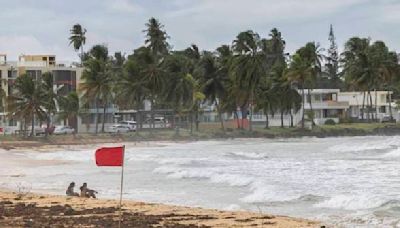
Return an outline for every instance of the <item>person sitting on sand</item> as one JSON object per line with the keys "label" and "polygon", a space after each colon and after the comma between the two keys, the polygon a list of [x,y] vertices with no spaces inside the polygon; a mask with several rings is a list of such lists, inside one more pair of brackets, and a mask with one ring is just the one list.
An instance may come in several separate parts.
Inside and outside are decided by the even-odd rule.
{"label": "person sitting on sand", "polygon": [[75,183],[73,182],[71,182],[66,191],[66,195],[69,196],[79,196],[79,194],[75,192],[74,191]]}
{"label": "person sitting on sand", "polygon": [[87,183],[83,183],[83,184],[80,188],[81,192],[80,196],[83,197],[89,198],[93,197],[91,198],[96,198],[96,195],[95,194],[99,193],[98,192],[94,190],[92,190],[87,187]]}

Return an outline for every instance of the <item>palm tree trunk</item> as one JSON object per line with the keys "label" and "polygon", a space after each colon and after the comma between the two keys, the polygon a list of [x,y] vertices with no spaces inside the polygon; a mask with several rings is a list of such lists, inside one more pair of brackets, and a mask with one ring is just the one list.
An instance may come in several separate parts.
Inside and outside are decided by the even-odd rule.
{"label": "palm tree trunk", "polygon": [[361,119],[364,120],[365,106],[365,96],[366,92],[364,90],[363,93],[363,100],[361,112]]}
{"label": "palm tree trunk", "polygon": [[155,129],[154,116],[154,109],[153,105],[154,107],[154,101],[152,97],[151,99],[151,108],[150,110],[151,114],[150,112],[151,118],[151,122],[150,131],[152,135],[153,132],[154,127]]}
{"label": "palm tree trunk", "polygon": [[290,114],[290,127],[293,128],[294,127],[293,118],[293,114],[291,109]]}
{"label": "palm tree trunk", "polygon": [[247,121],[247,107],[246,109],[243,105],[241,108],[242,115],[241,124],[240,128],[243,129],[244,129],[244,121],[245,123],[244,118],[245,116]]}
{"label": "palm tree trunk", "polygon": [[218,114],[220,120],[221,128],[223,131],[224,132],[225,132],[224,121],[224,119],[223,119],[221,111],[218,103],[216,101],[216,106]]}
{"label": "palm tree trunk", "polygon": [[305,124],[305,101],[306,103],[305,98],[304,89],[302,85],[302,115],[301,126],[304,130]]}
{"label": "palm tree trunk", "polygon": [[266,123],[266,124],[265,128],[268,129],[269,127],[269,118],[268,113],[265,109]]}
{"label": "palm tree trunk", "polygon": [[81,54],[80,58],[81,60],[81,66],[83,66],[83,57],[84,51],[83,50],[83,46],[82,44],[80,48],[81,50]]}
{"label": "palm tree trunk", "polygon": [[196,102],[196,106],[195,117],[195,121],[194,119],[195,123],[195,129],[197,133],[199,130],[199,121],[200,123],[199,118],[199,106],[198,102]]}
{"label": "palm tree trunk", "polygon": [[312,107],[311,92],[309,88],[308,90],[308,94],[310,109],[311,114],[311,118],[312,126],[315,126],[314,117],[313,107]]}
{"label": "palm tree trunk", "polygon": [[375,110],[374,108],[375,112],[375,120],[377,123],[378,119],[378,113],[377,98],[377,91],[375,88]]}
{"label": "palm tree trunk", "polygon": [[281,124],[281,128],[284,128],[284,124],[283,117],[284,113],[282,108],[280,111]]}
{"label": "palm tree trunk", "polygon": [[99,111],[99,105],[98,98],[96,98],[95,104],[96,108],[95,123],[95,133],[97,136],[98,131],[98,127]]}
{"label": "palm tree trunk", "polygon": [[191,110],[189,115],[190,119],[190,133],[192,136],[193,132],[193,117],[194,115],[192,111]]}
{"label": "palm tree trunk", "polygon": [[253,129],[252,123],[253,113],[253,109],[254,95],[254,91],[252,91],[251,96],[250,107],[250,111],[249,126],[249,131],[252,131]]}
{"label": "palm tree trunk", "polygon": [[[368,120],[370,123],[371,116],[370,118],[372,107],[372,98],[370,90],[368,90],[369,101],[368,116]],[[373,113],[372,115],[372,120],[373,118]]]}
{"label": "palm tree trunk", "polygon": [[140,109],[140,104],[138,104],[136,118],[136,138],[140,137],[139,136],[139,131],[141,126],[141,122]]}
{"label": "palm tree trunk", "polygon": [[47,138],[49,133],[50,123],[50,119],[51,121],[50,116],[52,114],[49,113],[47,114],[46,123],[45,138]]}
{"label": "palm tree trunk", "polygon": [[234,119],[236,119],[237,127],[238,130],[240,127],[240,122],[238,116],[237,110],[235,110],[234,113]]}
{"label": "palm tree trunk", "polygon": [[31,137],[34,137],[34,131],[35,133],[34,126],[35,122],[34,117],[35,117],[34,113],[32,113],[31,128]]}
{"label": "palm tree trunk", "polygon": [[388,89],[387,94],[389,101],[389,108],[390,120],[393,121],[393,116],[391,102],[391,95]]}
{"label": "palm tree trunk", "polygon": [[104,104],[103,110],[103,114],[102,125],[101,132],[104,133],[105,131],[105,126],[106,116],[107,102]]}

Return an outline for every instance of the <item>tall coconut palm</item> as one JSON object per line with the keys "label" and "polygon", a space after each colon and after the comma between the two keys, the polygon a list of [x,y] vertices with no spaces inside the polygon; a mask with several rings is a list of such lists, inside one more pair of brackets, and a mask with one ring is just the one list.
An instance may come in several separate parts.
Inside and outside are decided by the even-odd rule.
{"label": "tall coconut palm", "polygon": [[35,119],[44,120],[46,119],[45,103],[44,102],[46,99],[46,95],[42,87],[42,82],[35,79],[25,74],[18,77],[15,81],[14,87],[15,89],[15,93],[9,95],[7,99],[8,112],[10,117],[21,120],[24,120],[25,126],[31,120],[31,136],[34,136],[35,132],[34,129],[35,123]]}
{"label": "tall coconut palm", "polygon": [[136,119],[137,125],[136,130],[136,134],[138,137],[141,126],[142,121],[140,111],[142,109],[144,101],[146,97],[149,93],[148,89],[145,87],[145,83],[141,77],[141,71],[140,67],[137,62],[133,59],[129,59],[124,66],[124,71],[122,75],[116,79],[114,91],[115,95],[116,102],[119,107],[126,108],[132,108],[136,109],[137,113]]}
{"label": "tall coconut palm", "polygon": [[177,54],[172,54],[166,58],[164,63],[167,80],[166,79],[167,84],[164,88],[163,95],[164,93],[164,101],[172,105],[173,109],[178,113],[178,117],[179,125],[177,128],[177,134],[179,134],[179,128],[181,124],[181,118],[183,110],[192,104],[193,100],[193,93],[196,82],[192,75],[188,73],[187,64],[184,62],[188,60],[184,56]]}
{"label": "tall coconut palm", "polygon": [[300,88],[301,89],[303,102],[302,103],[302,114],[301,127],[304,128],[305,114],[305,96],[304,92],[305,88],[305,84],[307,80],[312,77],[313,73],[309,63],[298,54],[292,55],[292,59],[290,63],[288,71],[286,72],[286,76],[289,82],[293,84],[297,84]]}
{"label": "tall coconut palm", "polygon": [[45,94],[44,99],[45,97],[44,103],[45,103],[44,107],[46,111],[47,115],[46,116],[46,128],[47,126],[46,133],[46,138],[47,136],[53,114],[54,116],[57,112],[57,104],[59,101],[60,97],[55,90],[54,85],[54,80],[53,75],[51,72],[47,72],[42,75],[42,81],[43,79],[42,86],[43,90]]}
{"label": "tall coconut palm", "polygon": [[247,92],[246,98],[244,103],[238,105],[242,107],[242,113],[243,117],[247,116],[247,106],[250,106],[249,130],[252,131],[252,125],[253,105],[255,102],[255,94],[256,88],[260,81],[262,77],[266,76],[266,66],[265,59],[262,54],[260,46],[260,38],[258,34],[252,31],[246,31],[238,34],[236,38],[233,43],[234,56],[232,62],[231,70],[233,78],[236,84],[240,90]]}
{"label": "tall coconut palm", "polygon": [[[382,58],[380,54],[385,47],[380,43],[375,43],[372,45],[370,44],[370,40],[365,38],[353,37],[346,42],[345,46],[345,50],[342,55],[343,69],[344,74],[346,82],[355,86],[356,88],[361,89],[366,92],[367,104],[369,100],[367,116],[368,122],[372,116],[374,120],[374,115],[371,116],[372,104],[372,98],[371,91],[375,89],[380,83],[379,76],[383,66],[382,63]],[[363,107],[364,105],[364,98],[363,100]],[[362,116],[364,115],[362,112]]]}
{"label": "tall coconut palm", "polygon": [[101,45],[95,45],[90,51],[91,54],[89,59],[85,63],[85,68],[82,74],[81,82],[80,87],[83,93],[83,98],[89,103],[94,104],[96,111],[96,115],[95,122],[96,126],[95,133],[98,134],[99,110],[100,104],[103,108],[103,115],[102,126],[101,131],[104,132],[106,115],[106,110],[112,99],[112,87],[114,82],[114,78],[112,72],[112,65],[107,56],[108,52],[106,47]]}
{"label": "tall coconut palm", "polygon": [[210,53],[206,53],[201,59],[199,63],[199,70],[201,77],[201,82],[203,86],[203,92],[207,100],[216,105],[217,110],[218,114],[221,124],[221,129],[225,132],[224,121],[220,103],[223,97],[225,96],[226,92],[225,84],[228,79],[228,75],[224,71],[223,67],[219,66],[215,56]]}
{"label": "tall coconut palm", "polygon": [[72,92],[67,95],[67,96],[59,98],[60,110],[58,113],[58,117],[59,119],[64,121],[65,123],[69,125],[68,120],[78,117],[80,113],[80,106],[79,97],[77,93],[76,92]]}
{"label": "tall coconut palm", "polygon": [[155,100],[162,90],[163,80],[163,72],[161,67],[163,59],[169,54],[170,47],[167,41],[168,35],[164,29],[164,25],[163,25],[156,19],[152,17],[149,21],[145,24],[146,28],[143,32],[146,34],[145,44],[148,50],[144,49],[144,51],[151,51],[148,53],[144,53],[147,55],[146,64],[143,70],[143,75],[146,79],[147,83],[147,88],[149,88],[150,92],[149,98],[151,103],[151,121],[153,129],[154,127],[154,108]]}
{"label": "tall coconut palm", "polygon": [[70,31],[71,36],[69,37],[70,43],[71,46],[72,44],[75,51],[79,51],[80,49],[81,54],[80,52],[81,65],[83,65],[83,59],[84,53],[83,46],[85,45],[86,41],[86,35],[87,30],[83,28],[80,24],[75,24]]}
{"label": "tall coconut palm", "polygon": [[146,32],[146,36],[145,45],[150,49],[153,56],[157,57],[161,57],[167,54],[168,54],[169,48],[170,48],[168,43],[167,40],[169,38],[165,30],[164,29],[164,25],[161,24],[158,20],[154,18],[150,18],[148,22],[146,24],[146,29],[142,32]]}
{"label": "tall coconut palm", "polygon": [[[305,100],[304,91],[306,88],[308,92],[307,97],[310,107],[310,111],[313,117],[313,113],[311,91],[317,78],[321,73],[321,62],[323,58],[319,45],[313,42],[308,42],[305,46],[298,49],[293,57],[291,62],[287,73],[287,77],[290,81],[298,84],[301,88],[302,92],[302,96],[304,100],[303,104],[302,121],[302,128],[304,128],[304,113],[305,115],[304,106]],[[311,118],[312,125],[315,125],[313,118]]]}

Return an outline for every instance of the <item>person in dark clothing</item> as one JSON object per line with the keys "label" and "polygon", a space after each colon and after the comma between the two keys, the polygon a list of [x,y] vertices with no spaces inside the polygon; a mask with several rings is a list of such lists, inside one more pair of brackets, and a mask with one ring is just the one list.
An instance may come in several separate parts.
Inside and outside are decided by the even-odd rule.
{"label": "person in dark clothing", "polygon": [[98,192],[94,190],[90,189],[87,187],[87,183],[83,183],[83,184],[80,188],[81,192],[80,197],[92,198],[96,198],[96,195],[94,195],[98,193]]}
{"label": "person in dark clothing", "polygon": [[71,182],[66,191],[66,195],[69,196],[79,196],[79,194],[75,192],[74,191],[75,183],[73,182]]}

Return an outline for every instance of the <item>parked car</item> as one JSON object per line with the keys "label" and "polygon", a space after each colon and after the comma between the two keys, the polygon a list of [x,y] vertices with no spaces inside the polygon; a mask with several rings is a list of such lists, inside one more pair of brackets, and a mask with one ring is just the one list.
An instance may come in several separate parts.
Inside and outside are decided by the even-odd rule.
{"label": "parked car", "polygon": [[[38,136],[46,134],[45,133],[45,129],[38,126],[35,126],[34,129],[34,136]],[[31,134],[32,128],[30,127],[31,128],[27,128],[26,131],[30,136]]]}
{"label": "parked car", "polygon": [[387,116],[383,116],[382,120],[381,118],[381,123],[388,123],[392,122],[395,123],[396,121],[396,120],[392,118],[388,115]]}
{"label": "parked car", "polygon": [[[154,128],[170,128],[171,126],[171,124],[167,122],[164,118],[165,117],[154,117]],[[143,124],[143,128],[151,128],[152,126],[152,119],[150,118],[146,120],[145,120]]]}
{"label": "parked car", "polygon": [[130,131],[130,128],[128,126],[120,124],[116,124],[118,125],[113,125],[108,128],[108,132],[111,133],[126,133]]}
{"label": "parked car", "polygon": [[137,124],[136,121],[122,121],[118,123],[120,124],[118,125],[127,126],[129,129],[129,131],[136,131]]}
{"label": "parked car", "polygon": [[64,134],[73,134],[75,131],[75,129],[69,126],[56,126],[54,130],[53,134],[59,135]]}

